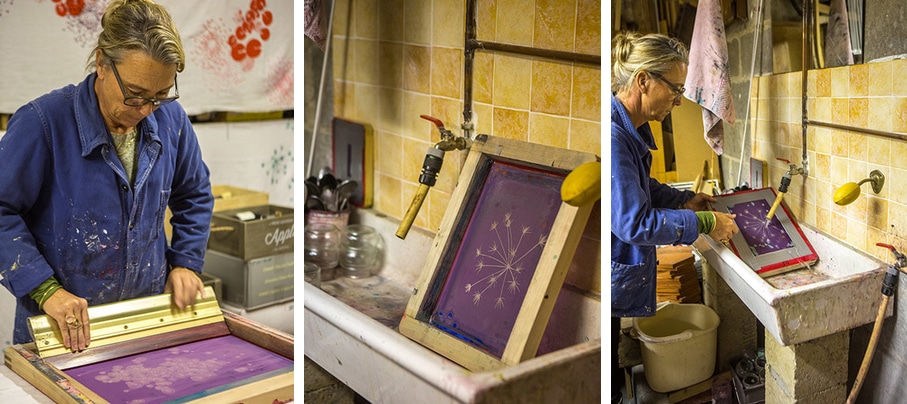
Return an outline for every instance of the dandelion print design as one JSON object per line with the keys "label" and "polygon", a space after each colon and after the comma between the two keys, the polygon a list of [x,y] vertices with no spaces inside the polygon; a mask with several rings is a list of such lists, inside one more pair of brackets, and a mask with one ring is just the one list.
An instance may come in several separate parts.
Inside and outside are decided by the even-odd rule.
{"label": "dandelion print design", "polygon": [[[521,285],[517,276],[523,272],[524,268],[523,260],[535,250],[543,248],[547,239],[546,235],[533,235],[529,226],[521,226],[518,235],[514,235],[513,229],[512,212],[506,212],[503,218],[503,231],[500,227],[498,221],[492,222],[489,230],[494,233],[493,243],[484,252],[481,247],[476,249],[475,256],[476,260],[475,269],[476,273],[481,275],[487,273],[487,275],[465,285],[465,293],[472,293],[473,304],[477,305],[481,303],[483,294],[491,290],[498,293],[493,303],[495,308],[503,308],[505,304],[505,288],[510,295],[516,295],[520,290]],[[525,252],[520,248],[526,248]]]}

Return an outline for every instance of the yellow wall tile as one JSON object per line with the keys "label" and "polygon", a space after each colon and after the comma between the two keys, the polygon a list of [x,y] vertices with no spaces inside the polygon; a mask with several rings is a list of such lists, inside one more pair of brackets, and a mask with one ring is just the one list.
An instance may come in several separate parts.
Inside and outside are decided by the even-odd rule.
{"label": "yellow wall tile", "polygon": [[531,111],[536,112],[541,112],[560,115],[569,115],[570,107],[572,80],[572,66],[568,64],[544,61],[532,61],[532,70]]}
{"label": "yellow wall tile", "polygon": [[[534,26],[534,2],[530,2],[523,0],[496,0],[496,41],[499,42],[527,46],[532,46],[532,30],[526,28]],[[532,6],[532,12],[529,11]]]}
{"label": "yellow wall tile", "polygon": [[350,115],[355,113],[355,84],[351,82],[341,81],[335,81],[334,90],[334,115],[340,117],[349,117]]}
{"label": "yellow wall tile", "polygon": [[879,229],[886,229],[888,226],[888,203],[887,199],[880,198],[872,196],[868,196],[868,208],[867,225]]}
{"label": "yellow wall tile", "polygon": [[385,87],[403,88],[403,45],[399,43],[385,42],[379,42],[378,47],[378,58],[376,62],[378,69],[378,84]]}
{"label": "yellow wall tile", "polygon": [[450,151],[445,153],[444,160],[440,171],[438,175],[437,181],[434,187],[442,192],[453,193],[456,187],[462,166],[460,163],[461,157],[465,157],[468,152],[462,151]]}
{"label": "yellow wall tile", "polygon": [[403,205],[402,184],[401,180],[385,175],[379,174],[377,177],[375,192],[376,196],[375,201],[375,208],[380,211],[398,218],[403,216],[406,208]]}
{"label": "yellow wall tile", "polygon": [[826,69],[830,70],[831,86],[831,97],[847,97],[850,89],[849,79],[850,81],[850,69],[847,67],[840,67],[836,68]]}
{"label": "yellow wall tile", "polygon": [[494,71],[494,62],[495,58],[493,54],[486,52],[476,52],[473,61],[473,71],[472,94],[474,102],[488,103],[492,103]]}
{"label": "yellow wall tile", "polygon": [[426,45],[431,43],[432,2],[423,0],[404,0],[404,5],[403,9],[404,17],[404,42],[421,44]]}
{"label": "yellow wall tile", "polygon": [[850,147],[849,145],[848,157],[865,163],[867,159],[867,154],[868,146],[867,137],[865,134],[849,132],[846,134],[849,138]]}
{"label": "yellow wall tile", "polygon": [[597,121],[601,121],[601,112],[602,108],[601,101],[601,83],[602,71],[598,68],[593,68],[576,65],[573,71],[573,97],[571,109],[573,118],[574,117]]}
{"label": "yellow wall tile", "polygon": [[462,52],[464,45],[465,9],[465,2],[453,0],[434,0],[432,12],[432,44],[450,47],[460,47]]}
{"label": "yellow wall tile", "polygon": [[532,77],[532,62],[529,58],[498,54],[494,56],[493,103],[497,106],[521,109],[529,109],[530,105],[530,100]]}
{"label": "yellow wall tile", "polygon": [[482,0],[477,2],[476,17],[477,21],[476,26],[476,35],[477,39],[487,41],[497,41],[496,36],[497,2],[492,0]]}
{"label": "yellow wall tile", "polygon": [[892,144],[892,140],[890,139],[876,136],[867,136],[866,139],[868,151],[867,160],[869,163],[887,166],[890,164],[890,159]]}
{"label": "yellow wall tile", "polygon": [[431,74],[430,70],[431,64],[431,48],[426,46],[403,45],[403,89],[428,94],[430,93]]}
{"label": "yellow wall tile", "polygon": [[885,131],[891,131],[892,117],[892,104],[893,102],[891,97],[870,97],[869,100],[867,124],[867,128]]}
{"label": "yellow wall tile", "polygon": [[831,177],[831,183],[836,187],[848,182],[851,182],[848,171],[848,159],[836,156],[832,156],[831,159],[830,171]]}
{"label": "yellow wall tile", "polygon": [[473,111],[475,119],[475,132],[478,134],[492,134],[494,122],[493,115],[493,106],[489,104],[476,103],[473,108]]}
{"label": "yellow wall tile", "polygon": [[842,124],[846,125],[849,121],[850,114],[849,107],[849,102],[847,98],[831,98],[832,113],[831,120],[834,123]]}
{"label": "yellow wall tile", "polygon": [[865,64],[851,65],[848,70],[850,74],[849,78],[850,82],[849,97],[866,96],[869,94],[869,65]]}
{"label": "yellow wall tile", "polygon": [[601,0],[578,0],[576,16],[577,21],[576,26],[576,38],[575,51],[579,53],[601,55],[601,29],[602,25],[601,20]]}
{"label": "yellow wall tile", "polygon": [[404,13],[402,12],[404,5],[404,0],[381,0],[377,2],[378,12],[378,38],[385,41],[402,42],[404,39]]}
{"label": "yellow wall tile", "polygon": [[461,98],[461,89],[463,72],[462,49],[439,47],[433,47],[431,51],[431,94],[457,98]]}
{"label": "yellow wall tile", "polygon": [[536,143],[563,148],[567,148],[569,135],[570,120],[567,118],[536,113],[530,113],[530,129],[529,142]]}
{"label": "yellow wall tile", "polygon": [[814,164],[811,170],[811,174],[817,179],[825,181],[830,181],[830,156],[827,154],[817,153],[814,160]]}
{"label": "yellow wall tile", "polygon": [[843,157],[847,157],[847,154],[850,150],[850,138],[847,134],[847,132],[836,130],[832,131],[831,140],[831,154],[834,156]]}
{"label": "yellow wall tile", "polygon": [[[891,195],[891,200],[903,204],[907,204],[907,181],[900,181],[894,180],[892,181],[886,181],[885,187],[889,187],[889,195]],[[907,170],[897,168],[892,170],[892,178],[896,179],[907,178]],[[907,233],[901,233],[902,236]]]}
{"label": "yellow wall tile", "polygon": [[351,79],[360,82],[370,84],[378,84],[378,52],[377,41],[373,40],[368,40],[352,39],[347,42],[353,47],[353,52],[351,72],[353,72]]}
{"label": "yellow wall tile", "polygon": [[907,143],[899,141],[892,141],[891,143],[892,147],[890,156],[892,156],[891,161],[891,168],[907,169],[907,160],[901,156],[907,156]]}
{"label": "yellow wall tile", "polygon": [[558,50],[572,52],[574,48],[576,5],[576,0],[535,0],[535,19],[533,47]]}
{"label": "yellow wall tile", "polygon": [[601,124],[597,122],[587,121],[576,119],[571,119],[570,137],[569,146],[570,149],[592,153],[601,157],[602,153],[601,138],[603,134],[601,130]]}
{"label": "yellow wall tile", "polygon": [[892,130],[896,132],[907,132],[907,97],[896,97],[892,99]]}
{"label": "yellow wall tile", "polygon": [[849,98],[849,104],[850,114],[849,121],[849,125],[860,128],[865,128],[868,126],[869,106],[869,98]]}
{"label": "yellow wall tile", "polygon": [[907,59],[898,59],[890,63],[892,69],[891,86],[891,95],[898,96],[907,96],[907,81],[903,80],[902,72],[904,72],[907,67]]}
{"label": "yellow wall tile", "polygon": [[528,112],[504,108],[494,107],[494,130],[493,135],[496,136],[511,139],[525,141],[528,139]]}
{"label": "yellow wall tile", "polygon": [[810,71],[810,73],[815,73],[816,79],[816,96],[821,97],[828,97],[832,95],[831,82],[831,69],[822,69],[815,71]]}
{"label": "yellow wall tile", "polygon": [[379,105],[378,100],[378,87],[364,84],[357,84],[355,94],[355,112],[350,118],[366,123],[373,124],[378,121],[378,109]]}
{"label": "yellow wall tile", "polygon": [[869,77],[868,82],[869,88],[867,93],[871,96],[890,96],[892,93],[892,63],[873,63],[866,65],[869,69]]}
{"label": "yellow wall tile", "polygon": [[371,123],[381,130],[399,135],[403,133],[403,122],[404,114],[403,91],[398,88],[382,88],[378,89],[378,121]]}
{"label": "yellow wall tile", "polygon": [[399,136],[384,132],[378,132],[376,135],[375,160],[375,169],[381,174],[395,178],[403,178],[402,164],[403,158],[403,139]]}
{"label": "yellow wall tile", "polygon": [[336,36],[331,40],[336,41],[338,35],[342,36],[346,36],[350,34],[350,21],[348,20],[349,12],[351,6],[350,3],[354,0],[338,0],[333,3],[334,10],[334,19],[331,26],[332,35]]}
{"label": "yellow wall tile", "polygon": [[427,142],[431,140],[433,125],[427,120],[420,118],[420,115],[431,114],[431,97],[427,95],[413,92],[404,92],[403,97],[403,115],[402,119],[403,125],[403,136],[411,138],[423,140]]}
{"label": "yellow wall tile", "polygon": [[354,36],[363,38],[378,39],[378,5],[379,1],[375,0],[356,0],[351,3],[353,7],[352,31]]}

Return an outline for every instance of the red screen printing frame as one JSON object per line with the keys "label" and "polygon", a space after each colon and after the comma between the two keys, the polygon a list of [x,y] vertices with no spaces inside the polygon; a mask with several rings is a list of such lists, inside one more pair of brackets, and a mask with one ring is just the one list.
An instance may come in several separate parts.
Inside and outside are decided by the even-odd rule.
{"label": "red screen printing frame", "polygon": [[782,203],[769,224],[765,225],[765,217],[776,196],[775,191],[770,187],[724,195],[716,196],[717,202],[713,204],[713,209],[721,212],[738,214],[735,220],[740,230],[728,243],[732,250],[761,277],[767,277],[813,265],[819,258],[814,249],[785,205]]}

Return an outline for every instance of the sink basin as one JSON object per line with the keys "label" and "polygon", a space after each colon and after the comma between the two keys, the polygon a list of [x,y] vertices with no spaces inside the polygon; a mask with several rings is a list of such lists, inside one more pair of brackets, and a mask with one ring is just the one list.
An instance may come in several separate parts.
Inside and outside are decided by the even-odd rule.
{"label": "sink basin", "polygon": [[[718,273],[778,342],[785,346],[805,342],[875,321],[882,295],[880,291],[887,264],[861,252],[811,227],[800,224],[803,233],[815,250],[819,258],[814,265],[767,278],[760,277],[727,247],[706,236],[702,236],[693,244],[704,261]],[[894,306],[889,304],[886,316],[891,316]]]}
{"label": "sink basin", "polygon": [[560,294],[536,357],[496,371],[472,372],[400,334],[397,328],[434,236],[418,229],[411,229],[405,242],[393,237],[398,223],[360,210],[358,221],[376,228],[385,240],[384,264],[375,276],[360,279],[340,278],[324,281],[320,289],[308,283],[304,283],[304,351],[306,356],[371,402],[426,402],[430,403],[467,402],[472,403],[517,401],[531,403],[564,402],[599,403],[601,387],[601,312],[600,297],[566,285]]}

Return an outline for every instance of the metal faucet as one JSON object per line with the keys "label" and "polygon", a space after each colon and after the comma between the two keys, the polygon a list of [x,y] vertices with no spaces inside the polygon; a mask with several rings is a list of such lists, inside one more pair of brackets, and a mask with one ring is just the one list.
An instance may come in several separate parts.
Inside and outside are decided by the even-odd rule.
{"label": "metal faucet", "polygon": [[804,167],[798,167],[787,159],[777,158],[777,160],[786,162],[790,168],[782,177],[778,190],[778,194],[774,202],[766,216],[766,222],[770,221],[781,202],[785,193],[786,193],[791,182],[793,175],[800,175],[807,176],[808,172]]}
{"label": "metal faucet", "polygon": [[426,115],[420,115],[421,118],[431,121],[439,130],[442,140],[429,148],[424,160],[421,174],[419,178],[420,185],[395,234],[399,239],[405,239],[412,224],[424,201],[430,187],[435,185],[437,176],[441,168],[445,152],[447,151],[468,149],[472,143],[471,139],[454,135],[450,130],[445,128],[443,122],[436,118]]}

